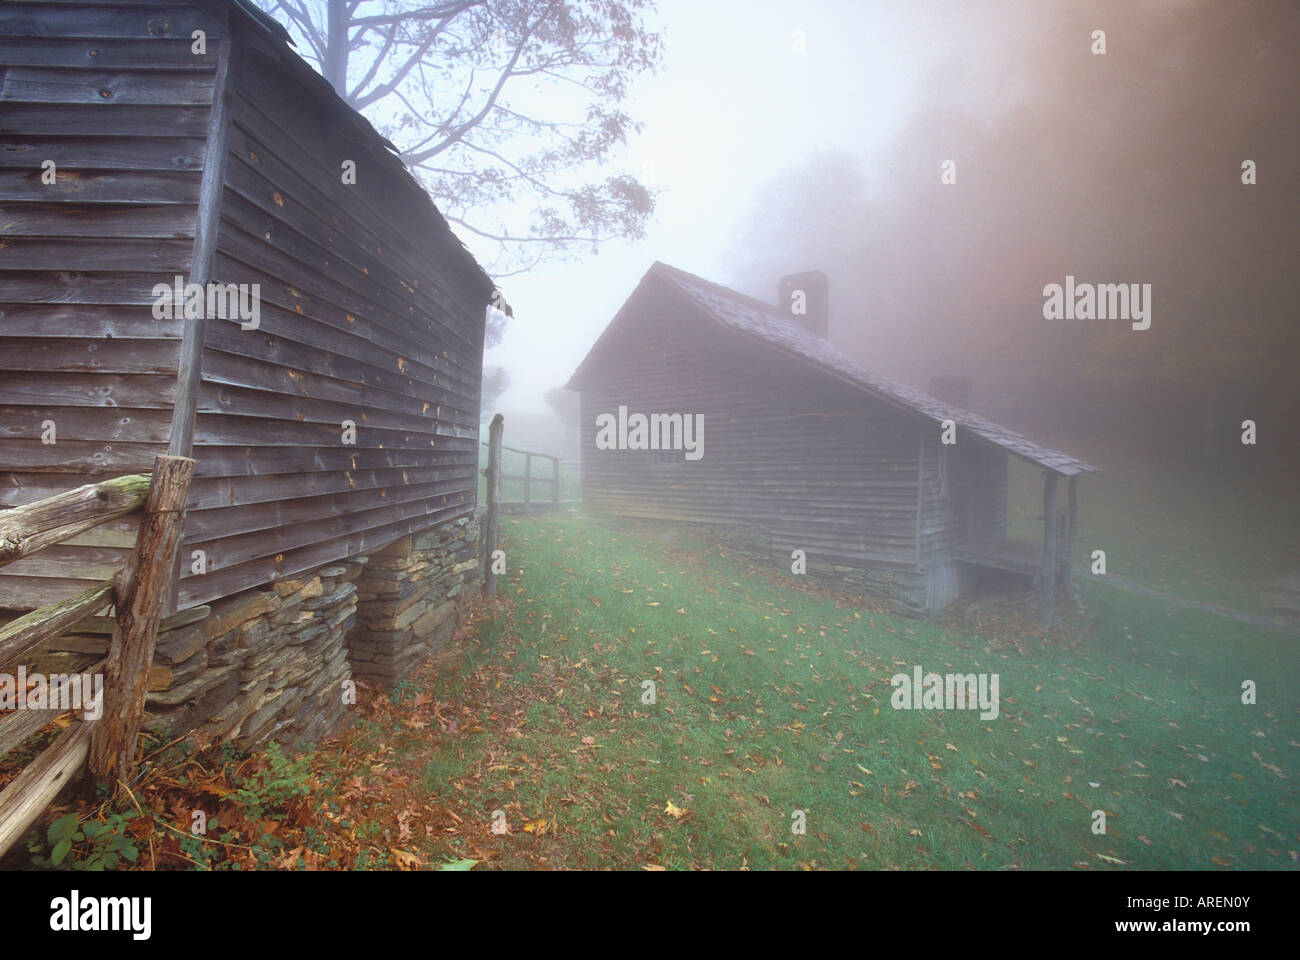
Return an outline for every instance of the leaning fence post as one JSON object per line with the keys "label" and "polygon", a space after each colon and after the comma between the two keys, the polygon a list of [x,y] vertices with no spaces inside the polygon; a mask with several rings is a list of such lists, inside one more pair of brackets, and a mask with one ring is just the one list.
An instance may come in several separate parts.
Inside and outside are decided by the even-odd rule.
{"label": "leaning fence post", "polygon": [[498,548],[498,529],[501,489],[501,468],[503,417],[498,412],[491,422],[489,430],[489,461],[487,471],[487,508],[483,533],[485,543],[483,592],[485,597],[493,598],[496,591],[496,576],[493,570],[493,555]]}
{"label": "leaning fence post", "polygon": [[108,651],[103,696],[103,714],[92,735],[89,759],[90,772],[100,781],[129,783],[135,768],[139,732],[143,719],[148,677],[152,665],[158,625],[169,590],[182,533],[187,494],[196,463],[192,458],[160,455],[155,460],[153,473],[134,548],[124,568],[117,574],[115,595],[116,621]]}

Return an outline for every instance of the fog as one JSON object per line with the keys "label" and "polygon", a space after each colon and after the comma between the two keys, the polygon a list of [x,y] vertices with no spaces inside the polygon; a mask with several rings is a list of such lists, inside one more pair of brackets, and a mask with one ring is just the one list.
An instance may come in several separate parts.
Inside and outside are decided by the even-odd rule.
{"label": "fog", "polygon": [[[831,277],[831,342],[867,368],[924,387],[934,375],[961,375],[973,381],[971,407],[1020,428],[1089,447],[1114,443],[1193,461],[1222,453],[1242,418],[1268,423],[1271,436],[1254,463],[1290,464],[1297,406],[1289,378],[1296,352],[1298,176],[1296,92],[1300,91],[1300,7],[1292,3],[1183,0],[1107,0],[1096,3],[813,4],[794,12],[780,4],[661,4],[668,62],[629,106],[646,127],[627,152],[628,166],[660,190],[656,222],[644,242],[607,244],[599,253],[504,282],[517,316],[487,362],[505,365],[514,385],[497,407],[518,414],[544,410],[540,395],[562,383],[656,258],[770,301],[781,274],[818,267]],[[1044,287],[1080,283],[1151,284],[1151,326],[1139,331],[1124,319],[1046,319]],[[792,51],[794,31],[801,31],[807,51]]]}

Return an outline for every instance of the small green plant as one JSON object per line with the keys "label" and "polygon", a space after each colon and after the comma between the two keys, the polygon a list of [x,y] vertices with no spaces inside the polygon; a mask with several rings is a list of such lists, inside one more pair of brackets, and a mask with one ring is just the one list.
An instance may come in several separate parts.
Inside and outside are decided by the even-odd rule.
{"label": "small green plant", "polygon": [[243,779],[232,795],[232,799],[244,806],[249,817],[260,818],[272,813],[283,813],[286,804],[295,798],[308,795],[311,791],[307,781],[310,775],[308,754],[304,753],[294,757],[287,757],[280,746],[272,741],[264,750],[265,765]]}
{"label": "small green plant", "polygon": [[47,829],[44,844],[39,839],[29,845],[34,865],[43,868],[58,868],[89,871],[99,871],[118,868],[122,860],[133,862],[139,859],[139,849],[127,831],[128,817],[122,814],[112,814],[102,821],[94,820],[79,822],[76,813],[69,813],[50,824]]}

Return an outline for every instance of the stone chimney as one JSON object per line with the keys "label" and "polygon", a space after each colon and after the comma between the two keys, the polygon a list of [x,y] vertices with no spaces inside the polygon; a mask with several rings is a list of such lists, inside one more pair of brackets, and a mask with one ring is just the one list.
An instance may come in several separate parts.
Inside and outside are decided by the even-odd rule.
{"label": "stone chimney", "polygon": [[824,339],[828,337],[829,315],[829,285],[827,275],[818,269],[784,276],[779,280],[777,305],[781,311],[812,333]]}

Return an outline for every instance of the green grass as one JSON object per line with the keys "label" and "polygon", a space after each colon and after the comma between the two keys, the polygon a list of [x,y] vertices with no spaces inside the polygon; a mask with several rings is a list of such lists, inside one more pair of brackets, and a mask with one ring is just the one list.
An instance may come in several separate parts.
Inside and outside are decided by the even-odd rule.
{"label": "green grass", "polygon": [[[1108,571],[1174,595],[1259,613],[1267,613],[1261,590],[1271,582],[1300,568],[1296,531],[1300,524],[1297,501],[1292,490],[1275,489],[1260,478],[1244,477],[1230,478],[1207,472],[1140,462],[1119,456],[1102,457],[1104,472],[1081,477],[1077,563],[1090,563],[1093,549],[1105,549]],[[1042,539],[1042,483],[1040,471],[1011,458],[1008,536],[1038,541]]]}
{"label": "green grass", "polygon": [[[1290,638],[1086,583],[1095,637],[1070,649],[1028,637],[964,634],[947,624],[877,614],[797,585],[793,577],[746,570],[684,534],[674,541],[572,515],[503,522],[510,573],[501,584],[504,607],[480,624],[463,670],[438,680],[432,693],[441,702],[479,691],[478,715],[485,730],[454,758],[426,752],[424,784],[432,797],[488,824],[494,809],[506,810],[513,833],[488,839],[503,866],[722,868],[1113,868],[1295,868],[1300,826],[1293,772],[1300,673]],[[937,672],[997,672],[1001,682],[1001,716],[982,721],[976,712],[895,711],[889,677],[916,664]],[[1241,682],[1258,682],[1259,704],[1240,703]],[[1107,834],[1090,832],[1096,808],[1107,812]],[[657,682],[657,703],[641,703],[646,679]],[[793,812],[806,815],[807,835],[792,834]],[[546,820],[541,836],[522,825]]]}

